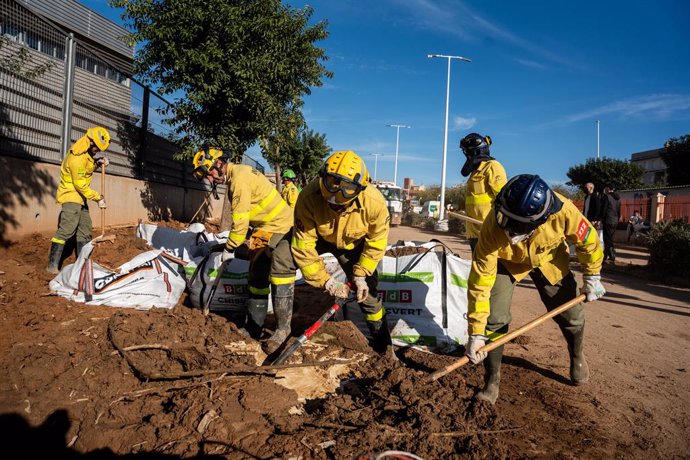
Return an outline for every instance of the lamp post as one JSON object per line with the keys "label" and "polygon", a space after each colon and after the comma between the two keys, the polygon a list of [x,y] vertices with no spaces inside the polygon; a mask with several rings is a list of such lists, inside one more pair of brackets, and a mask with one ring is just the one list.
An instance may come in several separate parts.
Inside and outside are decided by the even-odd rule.
{"label": "lamp post", "polygon": [[445,192],[446,170],[447,148],[448,126],[449,104],[451,60],[456,59],[467,62],[472,62],[471,60],[460,56],[455,56],[435,54],[428,54],[427,58],[446,58],[448,62],[447,73],[446,103],[445,116],[444,143],[442,169],[442,173],[441,194],[440,201],[439,220],[443,220],[445,211]]}
{"label": "lamp post", "polygon": [[381,154],[370,154],[375,157],[374,177],[374,181],[378,180],[377,179],[377,172],[378,156],[384,156]]}
{"label": "lamp post", "polygon": [[396,141],[396,150],[394,166],[394,185],[398,186],[397,185],[397,172],[398,154],[399,140],[399,136],[400,128],[410,128],[412,127],[407,125],[393,124],[389,124],[385,126],[392,127],[393,127],[397,129]]}

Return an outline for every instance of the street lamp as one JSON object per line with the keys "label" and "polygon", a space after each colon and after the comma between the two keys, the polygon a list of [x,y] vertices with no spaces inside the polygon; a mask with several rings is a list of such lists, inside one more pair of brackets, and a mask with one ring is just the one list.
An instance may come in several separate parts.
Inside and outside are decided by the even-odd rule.
{"label": "street lamp", "polygon": [[381,154],[370,154],[375,157],[374,177],[374,181],[378,180],[377,179],[377,170],[378,156],[384,156]]}
{"label": "street lamp", "polygon": [[445,117],[444,140],[443,158],[442,167],[442,173],[441,194],[440,201],[439,220],[443,220],[445,209],[445,192],[446,170],[447,147],[448,129],[449,102],[450,82],[451,59],[456,59],[467,62],[472,62],[471,60],[460,56],[454,56],[435,54],[428,54],[427,58],[446,58],[448,61],[447,79],[446,102]]}
{"label": "street lamp", "polygon": [[398,156],[399,138],[399,134],[400,128],[410,128],[412,127],[407,125],[393,124],[389,124],[385,126],[392,127],[393,127],[397,129],[396,141],[396,151],[394,167],[394,185],[398,186],[397,185],[397,170]]}

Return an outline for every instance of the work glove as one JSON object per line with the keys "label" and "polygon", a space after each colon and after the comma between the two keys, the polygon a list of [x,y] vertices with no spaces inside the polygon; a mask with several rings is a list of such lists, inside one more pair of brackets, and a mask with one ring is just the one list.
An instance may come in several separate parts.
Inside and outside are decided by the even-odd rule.
{"label": "work glove", "polygon": [[356,276],[353,279],[357,295],[357,302],[362,302],[368,297],[369,293],[369,288],[365,277]]}
{"label": "work glove", "polygon": [[480,334],[471,335],[467,344],[465,354],[469,359],[472,364],[477,364],[484,360],[487,356],[487,352],[478,350],[486,344],[487,336]]}
{"label": "work glove", "polygon": [[325,285],[325,289],[326,289],[328,293],[337,298],[346,299],[350,296],[350,289],[347,284],[339,281],[332,277],[328,279]]}
{"label": "work glove", "polygon": [[108,158],[106,157],[102,157],[98,159],[97,162],[99,166],[103,166],[108,167],[110,163]]}
{"label": "work glove", "polygon": [[584,290],[585,295],[586,293],[586,301],[588,302],[596,300],[604,296],[604,294],[607,292],[601,283],[601,278],[599,274],[593,275],[583,274]]}
{"label": "work glove", "polygon": [[108,208],[107,207],[105,200],[102,196],[101,199],[97,202],[99,207],[99,208],[104,209]]}
{"label": "work glove", "polygon": [[228,250],[226,247],[221,254],[221,258],[220,259],[221,263],[223,263],[228,260],[234,257],[233,256],[234,251],[232,250]]}

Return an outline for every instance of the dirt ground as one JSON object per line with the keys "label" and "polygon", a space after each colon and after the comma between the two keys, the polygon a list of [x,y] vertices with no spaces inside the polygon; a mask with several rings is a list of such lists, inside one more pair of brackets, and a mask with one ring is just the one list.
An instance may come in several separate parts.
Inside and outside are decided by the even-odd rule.
{"label": "dirt ground", "polygon": [[[468,365],[433,383],[428,374],[458,358],[398,349],[398,361],[372,353],[363,337],[346,322],[328,322],[309,346],[304,347],[281,369],[256,367],[265,359],[257,342],[243,337],[226,318],[189,308],[184,297],[173,310],[135,311],[83,305],[47,294],[50,277],[45,271],[50,237],[37,234],[0,251],[0,433],[6,458],[151,459],[201,458],[275,458],[334,459],[371,458],[385,450],[404,450],[425,458],[690,458],[690,290],[651,282],[610,267],[604,269],[605,299],[587,306],[586,350],[592,376],[589,384],[579,387],[568,384],[568,352],[555,324],[546,324],[506,347],[500,397],[495,407],[473,400],[484,371]],[[97,247],[93,260],[114,268],[145,249],[131,228],[116,229],[117,241]],[[297,336],[327,308],[331,301],[320,293],[301,287],[297,292],[293,330]],[[544,312],[533,284],[524,281],[515,291],[512,324],[520,325]],[[440,239],[465,258],[470,252],[463,238],[399,226],[391,230],[391,241]]]}

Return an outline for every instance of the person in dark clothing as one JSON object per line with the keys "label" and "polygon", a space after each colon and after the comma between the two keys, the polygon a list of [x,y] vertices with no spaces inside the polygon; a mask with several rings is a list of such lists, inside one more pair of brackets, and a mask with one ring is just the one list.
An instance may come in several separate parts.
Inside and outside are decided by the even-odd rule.
{"label": "person in dark clothing", "polygon": [[594,184],[592,182],[585,184],[585,188],[586,196],[585,196],[583,213],[588,220],[597,228],[600,228],[601,217],[602,197],[597,191],[596,193]]}
{"label": "person in dark clothing", "polygon": [[611,185],[604,187],[604,194],[601,203],[601,211],[600,215],[603,226],[604,246],[604,261],[608,260],[615,261],[616,253],[613,238],[620,216],[620,197]]}

